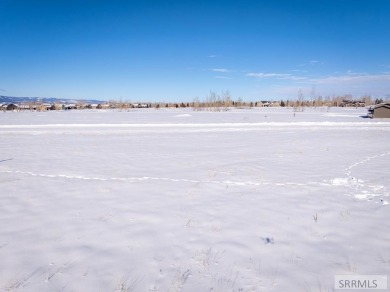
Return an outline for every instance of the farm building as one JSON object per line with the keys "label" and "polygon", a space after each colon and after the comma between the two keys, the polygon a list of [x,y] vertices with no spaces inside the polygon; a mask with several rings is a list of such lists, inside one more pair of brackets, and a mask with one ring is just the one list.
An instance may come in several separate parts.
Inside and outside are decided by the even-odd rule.
{"label": "farm building", "polygon": [[106,109],[110,108],[110,105],[108,104],[98,104],[96,108],[99,109]]}
{"label": "farm building", "polygon": [[66,104],[64,107],[65,110],[77,109],[77,108],[76,104]]}
{"label": "farm building", "polygon": [[261,107],[276,107],[280,106],[280,103],[277,101],[262,101],[258,102],[258,105]]}
{"label": "farm building", "polygon": [[14,110],[17,110],[18,109],[18,105],[14,104],[9,104],[6,106],[6,110],[10,111]]}
{"label": "farm building", "polygon": [[86,107],[88,109],[97,109],[98,105],[99,104],[87,104]]}
{"label": "farm building", "polygon": [[347,100],[343,100],[342,103],[339,104],[340,107],[365,107],[366,105],[364,101]]}
{"label": "farm building", "polygon": [[390,103],[381,103],[383,104],[378,104],[369,108],[368,111],[368,116],[371,118],[390,118]]}

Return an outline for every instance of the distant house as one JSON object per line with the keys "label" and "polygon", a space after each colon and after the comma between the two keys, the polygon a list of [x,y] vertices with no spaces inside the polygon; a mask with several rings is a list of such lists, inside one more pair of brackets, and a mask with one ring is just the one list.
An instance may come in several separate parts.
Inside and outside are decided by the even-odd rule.
{"label": "distant house", "polygon": [[390,118],[390,103],[382,103],[374,106],[371,106],[368,110],[368,116],[371,118]]}
{"label": "distant house", "polygon": [[96,109],[98,106],[98,104],[87,104],[86,107],[88,109]]}
{"label": "distant house", "polygon": [[76,109],[87,109],[88,108],[88,104],[80,102],[76,104]]}
{"label": "distant house", "polygon": [[53,110],[62,110],[66,107],[65,106],[64,104],[55,103],[51,105],[50,109]]}
{"label": "distant house", "polygon": [[278,101],[274,101],[272,102],[271,103],[271,107],[277,107],[281,106],[281,103]]}
{"label": "distant house", "polygon": [[365,107],[366,105],[364,101],[348,100],[343,100],[342,103],[339,104],[340,107]]}
{"label": "distant house", "polygon": [[111,106],[108,104],[98,104],[96,108],[99,109],[107,109]]}
{"label": "distant house", "polygon": [[259,105],[257,106],[264,107],[276,107],[280,106],[280,102],[276,101],[261,101],[257,103]]}
{"label": "distant house", "polygon": [[19,107],[20,110],[30,110],[30,106],[26,104],[20,104]]}
{"label": "distant house", "polygon": [[147,104],[141,103],[135,103],[131,104],[131,107],[134,108],[147,108],[148,106]]}
{"label": "distant house", "polygon": [[9,104],[6,106],[6,110],[8,111],[17,110],[18,109],[18,105],[14,104]]}
{"label": "distant house", "polygon": [[272,101],[261,101],[257,104],[259,104],[259,106],[264,107],[270,107],[272,103],[270,102]]}
{"label": "distant house", "polygon": [[52,105],[48,103],[44,103],[43,105],[42,103],[42,108],[45,110],[51,110],[51,107]]}
{"label": "distant house", "polygon": [[76,104],[66,104],[64,107],[65,110],[77,109],[77,108]]}

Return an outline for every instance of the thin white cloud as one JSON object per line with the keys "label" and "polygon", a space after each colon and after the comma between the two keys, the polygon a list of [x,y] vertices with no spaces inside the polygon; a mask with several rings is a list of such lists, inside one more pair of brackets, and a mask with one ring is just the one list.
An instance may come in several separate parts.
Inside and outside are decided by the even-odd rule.
{"label": "thin white cloud", "polygon": [[[339,75],[335,75],[313,78],[282,73],[265,73],[261,72],[257,73],[247,73],[246,76],[251,77],[262,79],[270,79],[272,78],[281,80],[300,81],[322,84],[343,83],[359,82],[363,83],[374,82],[379,82],[390,81],[390,75],[388,71],[383,74],[370,74],[358,72],[354,72],[349,69],[346,73]],[[299,70],[292,70],[295,72],[299,72]]]}
{"label": "thin white cloud", "polygon": [[225,76],[215,76],[215,78],[220,79],[222,79],[231,80],[232,78]]}
{"label": "thin white cloud", "polygon": [[348,75],[367,75],[367,73],[359,72],[355,72],[351,70],[349,70],[345,73]]}
{"label": "thin white cloud", "polygon": [[304,80],[306,79],[306,77],[291,75],[293,74],[274,73],[247,73],[246,76],[251,77],[259,78],[260,79],[264,79],[273,78],[285,80],[291,80],[295,81]]}
{"label": "thin white cloud", "polygon": [[273,77],[280,78],[285,78],[289,76],[291,76],[291,74],[287,74],[273,73],[247,73],[246,75],[250,77],[254,77],[263,79],[268,78],[275,78]]}
{"label": "thin white cloud", "polygon": [[311,76],[307,73],[298,72],[288,74],[282,73],[248,72],[244,75],[250,78],[255,78],[269,82],[263,82],[269,86],[271,86],[266,90],[274,90],[274,94],[280,94],[281,96],[285,96],[289,95],[294,96],[298,89],[303,89],[310,96],[310,91],[314,85],[321,95],[346,94],[352,94],[357,96],[361,96],[365,94],[369,94],[375,96],[385,96],[390,95],[390,72],[376,73],[368,74],[349,70],[345,72],[334,72],[329,75],[315,76]]}
{"label": "thin white cloud", "polygon": [[288,78],[285,78],[293,81],[303,81],[307,80],[307,77],[300,76],[296,76],[292,75]]}
{"label": "thin white cloud", "polygon": [[310,60],[306,63],[302,63],[295,66],[301,67],[308,66],[323,65],[324,63],[323,61],[315,60]]}
{"label": "thin white cloud", "polygon": [[226,73],[230,71],[229,70],[224,68],[214,68],[212,69],[211,70],[211,71],[216,72],[222,73]]}
{"label": "thin white cloud", "polygon": [[289,70],[292,72],[296,72],[305,73],[309,72],[307,70],[293,69],[295,70]]}
{"label": "thin white cloud", "polygon": [[210,55],[206,57],[210,58],[216,58],[218,56],[214,55]]}
{"label": "thin white cloud", "polygon": [[390,81],[390,74],[345,74],[347,75],[334,76],[330,76],[319,78],[314,78],[309,81],[314,82],[320,84],[325,84],[346,83],[358,83],[377,82]]}

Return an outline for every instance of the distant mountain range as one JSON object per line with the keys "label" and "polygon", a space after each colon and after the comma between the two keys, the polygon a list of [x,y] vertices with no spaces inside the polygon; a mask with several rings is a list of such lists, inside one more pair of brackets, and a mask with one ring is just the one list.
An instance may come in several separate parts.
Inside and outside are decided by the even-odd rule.
{"label": "distant mountain range", "polygon": [[95,104],[103,103],[105,101],[97,100],[87,100],[61,99],[55,98],[49,97],[51,98],[41,97],[20,97],[4,96],[0,96],[0,103],[7,103],[7,104],[11,103],[15,104],[26,103],[36,102],[43,103],[60,103],[67,104],[76,103],[81,101],[86,103]]}

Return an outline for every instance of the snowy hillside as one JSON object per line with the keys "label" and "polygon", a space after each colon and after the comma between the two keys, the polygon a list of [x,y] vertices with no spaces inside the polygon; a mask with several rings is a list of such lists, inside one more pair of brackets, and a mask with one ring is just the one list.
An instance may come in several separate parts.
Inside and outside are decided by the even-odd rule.
{"label": "snowy hillside", "polygon": [[290,109],[265,108],[252,110],[233,110],[226,112],[195,112],[188,109],[170,110],[142,110],[123,112],[101,110],[0,113],[0,291],[320,291],[333,291],[334,276],[340,274],[390,275],[390,176],[390,121],[365,119],[366,109],[313,109],[295,113]]}

